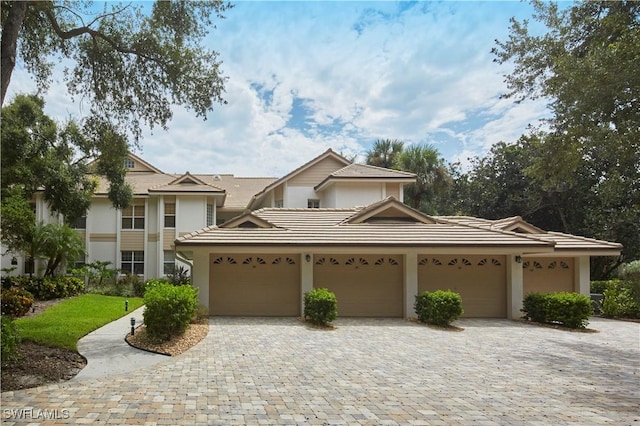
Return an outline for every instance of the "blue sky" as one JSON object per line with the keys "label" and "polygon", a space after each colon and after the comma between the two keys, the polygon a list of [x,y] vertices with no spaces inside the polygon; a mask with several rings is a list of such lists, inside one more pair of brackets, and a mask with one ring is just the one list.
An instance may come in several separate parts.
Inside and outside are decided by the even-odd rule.
{"label": "blue sky", "polygon": [[[531,18],[532,6],[518,1],[486,2],[467,1],[453,2],[305,2],[239,1],[209,36],[210,46],[219,52],[224,74],[229,78],[226,88],[227,105],[219,106],[204,121],[177,107],[168,131],[157,129],[145,135],[137,154],[164,171],[174,173],[233,173],[240,176],[281,176],[329,148],[361,159],[377,138],[401,139],[408,144],[428,143],[435,146],[446,160],[467,163],[467,157],[483,154],[498,141],[512,142],[547,113],[543,101],[518,104],[498,98],[506,89],[502,75],[509,72],[509,66],[495,64],[490,51],[495,39],[506,40],[510,17]],[[61,120],[81,114],[81,105],[69,101],[63,86],[54,83],[46,96],[48,114]],[[33,84],[21,69],[16,68],[9,93],[34,91]]]}

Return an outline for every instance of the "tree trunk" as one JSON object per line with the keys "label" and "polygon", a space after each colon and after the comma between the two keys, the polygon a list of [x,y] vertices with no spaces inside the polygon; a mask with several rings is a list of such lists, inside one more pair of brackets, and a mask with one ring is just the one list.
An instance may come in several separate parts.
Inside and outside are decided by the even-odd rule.
{"label": "tree trunk", "polygon": [[24,20],[27,8],[27,1],[16,1],[11,3],[10,9],[6,19],[2,24],[2,31],[0,45],[0,53],[1,57],[0,62],[1,98],[0,104],[4,106],[4,100],[10,81],[12,73],[16,63],[17,51],[17,45],[20,29]]}

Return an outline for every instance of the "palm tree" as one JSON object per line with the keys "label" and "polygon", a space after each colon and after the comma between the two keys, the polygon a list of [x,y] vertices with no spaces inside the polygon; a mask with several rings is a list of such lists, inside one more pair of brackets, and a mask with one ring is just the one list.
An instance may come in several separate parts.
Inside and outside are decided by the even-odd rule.
{"label": "palm tree", "polygon": [[366,164],[386,168],[392,168],[394,165],[394,159],[403,152],[404,146],[404,142],[397,139],[392,140],[388,139],[376,139],[371,150],[367,151]]}
{"label": "palm tree", "polygon": [[59,268],[64,268],[68,263],[73,261],[85,253],[84,244],[80,235],[66,224],[51,223],[46,225],[40,224],[36,225],[31,253],[31,257],[40,257],[46,259],[47,263],[44,276],[54,276],[56,272]]}
{"label": "palm tree", "polygon": [[412,172],[416,175],[417,179],[416,183],[405,187],[405,202],[414,208],[419,209],[428,213],[435,213],[437,209],[431,204],[436,199],[452,185],[452,179],[446,167],[443,159],[439,158],[439,153],[437,149],[430,145],[413,145],[402,152],[396,159],[395,168],[400,170]]}

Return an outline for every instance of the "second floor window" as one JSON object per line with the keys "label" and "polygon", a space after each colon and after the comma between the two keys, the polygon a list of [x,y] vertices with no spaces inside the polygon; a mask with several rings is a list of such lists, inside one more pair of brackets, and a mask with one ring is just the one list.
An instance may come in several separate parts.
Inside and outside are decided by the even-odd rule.
{"label": "second floor window", "polygon": [[313,208],[315,209],[320,208],[320,200],[318,199],[308,199],[308,208]]}
{"label": "second floor window", "polygon": [[176,220],[176,203],[165,203],[164,210],[164,228],[175,228]]}
{"label": "second floor window", "polygon": [[213,204],[207,204],[206,209],[206,226],[212,226],[214,222],[213,218],[214,216],[213,211],[214,213],[214,208]]}
{"label": "second floor window", "polygon": [[145,209],[144,205],[134,205],[122,210],[122,229],[144,229],[145,215]]}

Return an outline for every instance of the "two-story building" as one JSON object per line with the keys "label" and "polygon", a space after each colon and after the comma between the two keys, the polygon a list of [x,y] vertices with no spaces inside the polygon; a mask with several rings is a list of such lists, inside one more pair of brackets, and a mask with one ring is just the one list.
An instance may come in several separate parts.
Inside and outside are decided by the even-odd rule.
{"label": "two-story building", "polygon": [[[416,181],[411,173],[352,163],[330,149],[282,178],[247,178],[230,175],[165,173],[133,154],[127,158],[127,180],[135,192],[131,208],[115,210],[107,197],[107,182],[101,182],[86,218],[76,225],[83,236],[87,250],[86,261],[110,261],[124,272],[139,274],[146,279],[168,274],[177,261],[190,266],[194,286],[198,287],[200,304],[212,315],[301,315],[303,294],[314,287],[326,287],[336,293],[340,316],[412,317],[415,294],[426,290],[451,289],[461,294],[466,316],[519,318],[523,295],[535,291],[573,291],[589,294],[589,256],[618,256],[620,244],[542,230],[516,217],[495,221],[469,217],[433,217],[403,205],[403,187]],[[38,220],[54,220],[41,198],[35,197]]]}

